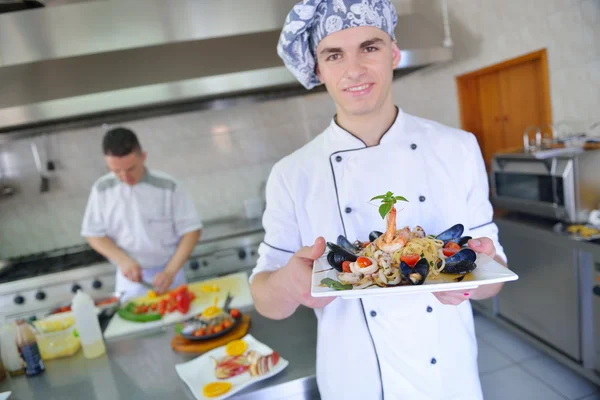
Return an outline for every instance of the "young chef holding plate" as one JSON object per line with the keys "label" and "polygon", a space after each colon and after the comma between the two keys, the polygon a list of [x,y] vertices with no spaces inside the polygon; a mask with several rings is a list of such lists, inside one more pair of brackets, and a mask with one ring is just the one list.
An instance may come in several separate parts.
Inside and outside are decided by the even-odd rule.
{"label": "young chef holding plate", "polygon": [[477,364],[477,348],[470,299],[484,299],[497,295],[503,284],[487,285],[468,291],[368,297],[360,299],[311,298],[312,261],[325,254],[325,240],[334,241],[341,233],[351,240],[365,240],[372,230],[385,230],[385,224],[370,198],[391,191],[408,199],[397,212],[398,226],[422,226],[427,233],[438,233],[457,223],[465,224],[465,235],[477,237],[468,243],[472,250],[492,256],[504,265],[506,261],[488,198],[487,176],[479,145],[472,134],[411,115],[395,106],[392,97],[392,77],[401,55],[393,37],[398,15],[389,0],[305,0],[293,7],[286,20],[277,49],[286,66],[307,89],[323,83],[336,105],[336,114],[327,128],[311,142],[273,166],[266,189],[267,205],[263,220],[266,233],[259,250],[260,257],[251,277],[251,286],[257,311],[273,320],[287,318],[301,305],[314,308],[318,319],[317,380],[322,399],[448,399],[465,400],[482,399]]}
{"label": "young chef holding plate", "polygon": [[111,172],[98,179],[93,186],[85,212],[81,235],[86,237],[91,247],[117,265],[116,291],[124,292],[123,300],[143,295],[149,290],[140,281],[151,283],[159,293],[185,283],[183,266],[199,239],[202,224],[192,200],[185,190],[173,178],[162,172],[148,169],[145,165],[147,155],[142,149],[136,136],[130,129],[116,128],[107,132],[103,140],[104,159]]}

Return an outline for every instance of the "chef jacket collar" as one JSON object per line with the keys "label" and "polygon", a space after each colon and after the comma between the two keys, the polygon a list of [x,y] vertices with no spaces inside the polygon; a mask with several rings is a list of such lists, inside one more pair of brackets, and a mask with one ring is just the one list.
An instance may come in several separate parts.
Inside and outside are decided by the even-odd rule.
{"label": "chef jacket collar", "polygon": [[[347,131],[337,124],[335,116],[332,120],[325,136],[325,144],[324,149],[328,156],[334,153],[343,151],[363,149],[367,147],[363,141],[353,134]],[[405,137],[405,116],[403,111],[397,106],[397,114],[393,123],[387,131],[383,135],[378,146],[396,142]]]}

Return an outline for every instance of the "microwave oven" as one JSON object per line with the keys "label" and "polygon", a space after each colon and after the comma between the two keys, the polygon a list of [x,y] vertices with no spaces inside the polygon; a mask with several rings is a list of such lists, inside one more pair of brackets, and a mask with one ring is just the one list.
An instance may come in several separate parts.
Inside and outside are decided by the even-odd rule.
{"label": "microwave oven", "polygon": [[568,223],[586,223],[590,212],[600,206],[600,150],[589,150],[562,154],[546,158],[539,158],[533,153],[517,153],[495,154],[492,159],[490,182],[491,186],[491,202],[496,207],[504,209],[548,218]]}

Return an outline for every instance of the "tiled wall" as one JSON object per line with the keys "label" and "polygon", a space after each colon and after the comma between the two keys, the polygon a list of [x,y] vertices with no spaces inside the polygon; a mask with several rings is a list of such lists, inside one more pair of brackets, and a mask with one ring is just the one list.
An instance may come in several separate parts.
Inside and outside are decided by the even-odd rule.
{"label": "tiled wall", "polygon": [[[408,112],[455,126],[460,126],[455,84],[455,76],[542,48],[548,48],[553,116],[555,121],[600,119],[600,0],[448,0],[452,32],[455,45],[455,58],[452,62],[407,76],[394,83],[395,102]],[[182,181],[194,198],[203,219],[208,220],[234,215],[243,216],[243,200],[257,195],[274,162],[304,144],[326,127],[335,109],[326,93],[269,102],[242,105],[226,110],[194,112],[123,123],[135,130],[149,154],[149,166],[166,171]],[[105,128],[97,127],[60,133],[50,137],[50,153],[57,163],[57,169],[51,178],[50,192],[39,194],[40,182],[31,153],[30,141],[11,142],[1,154],[19,193],[11,198],[0,197],[0,258],[9,257],[80,244],[79,229],[90,186],[105,170],[99,144]],[[400,2],[403,11],[411,10],[431,16],[432,21],[441,24],[439,9],[423,9],[429,2],[414,0],[412,5],[407,1]],[[43,148],[44,140],[37,140]]]}
{"label": "tiled wall", "polygon": [[[274,162],[298,148],[322,131],[327,125],[334,112],[334,106],[326,93],[303,97],[242,105],[226,110],[213,110],[185,113],[122,123],[135,131],[148,154],[148,167],[163,170],[180,180],[194,197],[203,221],[238,215],[244,218],[244,199],[260,196],[261,185],[266,179]],[[20,140],[3,147],[2,157],[10,179],[17,189],[17,194],[11,197],[0,197],[0,258],[11,257],[84,243],[79,234],[81,221],[90,187],[97,178],[107,172],[101,153],[101,140],[106,128],[100,127],[66,131],[44,138],[35,139],[42,157],[46,154],[46,144],[50,143],[48,153],[58,166],[51,176],[49,192],[40,193],[40,180],[31,151],[31,140]]]}
{"label": "tiled wall", "polygon": [[[397,103],[409,112],[453,126],[460,126],[459,109],[456,94],[455,76],[463,74],[544,48],[548,51],[551,98],[554,122],[565,121],[600,121],[600,0],[448,0],[451,31],[455,47],[454,60],[447,65],[418,72],[397,82],[394,86],[394,93]],[[441,21],[440,10],[427,1],[413,0],[413,11],[422,13],[435,22]]]}

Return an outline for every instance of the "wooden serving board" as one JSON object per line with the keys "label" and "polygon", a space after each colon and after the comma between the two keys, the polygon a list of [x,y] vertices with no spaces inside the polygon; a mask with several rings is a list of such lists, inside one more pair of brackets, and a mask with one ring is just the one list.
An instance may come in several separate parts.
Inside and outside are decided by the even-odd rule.
{"label": "wooden serving board", "polygon": [[233,330],[222,336],[214,339],[203,341],[192,341],[185,338],[179,334],[175,335],[171,342],[172,350],[185,353],[204,353],[211,350],[225,345],[231,341],[234,340],[243,338],[248,332],[250,325],[250,316],[246,314],[242,314],[242,319],[239,323]]}

